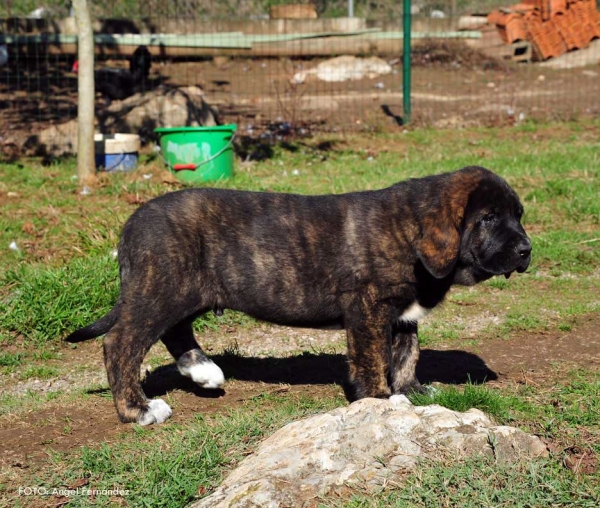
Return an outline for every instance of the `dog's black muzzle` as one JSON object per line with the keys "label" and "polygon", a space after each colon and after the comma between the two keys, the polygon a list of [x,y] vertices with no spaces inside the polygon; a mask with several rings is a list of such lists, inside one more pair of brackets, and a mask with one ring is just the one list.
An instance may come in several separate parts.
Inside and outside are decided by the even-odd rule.
{"label": "dog's black muzzle", "polygon": [[520,241],[515,248],[517,254],[522,260],[520,264],[517,268],[517,273],[524,273],[529,266],[531,261],[531,257],[532,247],[531,242],[528,237],[524,237]]}
{"label": "dog's black muzzle", "polygon": [[517,271],[519,273],[524,273],[530,265],[531,261],[531,257],[532,247],[531,242],[527,236],[523,236],[514,247],[514,250],[516,254],[516,259],[517,263],[514,269],[508,271],[504,274],[507,279],[509,278],[513,271]]}

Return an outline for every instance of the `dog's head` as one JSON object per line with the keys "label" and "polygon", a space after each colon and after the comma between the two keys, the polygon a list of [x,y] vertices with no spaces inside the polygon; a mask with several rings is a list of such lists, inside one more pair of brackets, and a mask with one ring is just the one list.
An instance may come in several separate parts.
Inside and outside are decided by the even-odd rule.
{"label": "dog's head", "polygon": [[416,250],[419,258],[428,271],[437,278],[442,278],[454,273],[454,284],[472,285],[497,275],[504,275],[508,278],[514,271],[521,273],[527,269],[531,260],[531,243],[520,222],[523,212],[523,208],[517,195],[503,179],[488,170],[478,167],[468,167],[449,175],[445,183],[440,182],[437,201],[422,218],[420,226],[421,237]]}

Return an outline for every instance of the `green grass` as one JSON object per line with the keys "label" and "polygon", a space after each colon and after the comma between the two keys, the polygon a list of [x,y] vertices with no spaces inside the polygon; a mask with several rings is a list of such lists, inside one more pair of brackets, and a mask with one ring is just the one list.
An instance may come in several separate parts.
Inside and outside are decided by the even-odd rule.
{"label": "green grass", "polygon": [[61,397],[62,391],[53,391],[45,393],[34,392],[29,390],[22,394],[0,394],[0,416],[18,413],[24,411],[35,411],[48,408],[47,404]]}
{"label": "green grass", "polygon": [[[596,453],[600,453],[600,377],[598,373],[583,370],[570,372],[569,381],[554,385],[551,391],[540,394],[541,390],[524,391],[523,395],[529,403],[527,410],[528,417],[539,434],[552,439],[558,439],[560,435],[566,435],[573,440],[591,437],[589,444],[595,449]],[[548,400],[550,404],[538,404],[540,398]]]}
{"label": "green grass", "polygon": [[60,358],[61,355],[51,350],[41,349],[42,350],[34,351],[31,356],[33,360],[40,361],[44,361],[56,359]]}
{"label": "green grass", "polygon": [[98,257],[78,258],[60,267],[47,267],[36,265],[22,265],[17,270],[6,272],[0,303],[0,329],[4,334],[21,335],[35,342],[58,341],[68,332],[88,324],[108,312],[116,300],[118,293],[118,266],[116,260],[109,256]]}
{"label": "green grass", "polygon": [[13,367],[21,364],[23,359],[25,355],[22,353],[8,353],[0,352],[0,367]]}
{"label": "green grass", "polygon": [[21,379],[28,379],[32,378],[44,380],[49,379],[55,377],[59,374],[58,368],[42,365],[40,366],[32,366],[27,368],[21,375]]}
{"label": "green grass", "polygon": [[532,237],[532,243],[536,258],[536,264],[548,270],[551,274],[559,276],[563,273],[590,273],[600,265],[600,247],[598,239],[594,232],[582,232],[559,230],[553,230]]}
{"label": "green grass", "polygon": [[435,388],[433,394],[411,394],[409,397],[412,403],[418,406],[422,405],[437,404],[455,411],[464,412],[471,408],[476,408],[481,410],[499,422],[506,423],[512,419],[510,411],[515,409],[519,402],[517,398],[504,395],[484,385],[480,385],[468,383],[462,387],[449,386],[440,388]]}
{"label": "green grass", "polygon": [[[57,453],[53,454],[51,462],[53,466],[38,478],[39,485],[48,487],[73,484],[87,478],[90,487],[102,490],[118,487],[131,492],[124,498],[130,506],[178,507],[190,502],[200,494],[219,483],[226,468],[230,468],[257,445],[260,439],[284,425],[301,417],[335,408],[344,402],[337,398],[314,398],[309,395],[289,397],[274,395],[264,395],[250,400],[242,407],[213,416],[197,415],[184,424],[167,423],[157,428],[135,428],[132,434],[125,436],[113,443],[84,448],[74,456]],[[70,506],[88,506],[89,499],[84,497],[74,497]],[[98,496],[96,503],[100,506],[111,506],[110,498]]]}
{"label": "green grass", "polygon": [[472,458],[460,463],[437,464],[426,462],[419,468],[417,473],[408,476],[401,487],[364,495],[355,495],[348,501],[341,503],[323,502],[322,507],[368,508],[433,507],[444,506],[474,508],[529,508],[547,506],[561,506],[593,508],[600,504],[600,492],[595,481],[585,478],[577,477],[552,460],[540,460],[512,465],[501,465],[484,458]]}
{"label": "green grass", "polygon": [[[85,326],[107,313],[115,303],[118,295],[118,262],[111,256],[91,256],[84,258],[76,258],[59,267],[33,265],[22,265],[17,270],[6,272],[4,279],[4,287],[0,291],[0,338],[7,340],[18,335],[37,344],[47,342],[56,342],[75,329]],[[220,326],[245,326],[255,321],[240,313],[228,311],[220,318],[210,312],[195,322],[196,330],[216,329]]]}

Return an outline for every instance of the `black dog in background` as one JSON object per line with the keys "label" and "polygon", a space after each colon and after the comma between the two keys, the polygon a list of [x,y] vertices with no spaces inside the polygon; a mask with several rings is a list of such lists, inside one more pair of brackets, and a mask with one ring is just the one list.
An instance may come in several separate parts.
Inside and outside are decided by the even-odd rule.
{"label": "black dog in background", "polygon": [[118,415],[122,422],[161,423],[172,414],[170,407],[161,399],[147,400],[138,377],[143,358],[155,341],[162,340],[177,362],[180,372],[206,388],[217,388],[224,383],[223,373],[204,353],[193,336],[192,322],[205,312],[232,309],[278,324],[317,327],[339,324],[347,330],[349,371],[356,397],[386,397],[422,388],[414,374],[419,354],[416,322],[439,303],[453,284],[472,285],[495,276],[526,271],[531,259],[531,244],[520,222],[523,209],[516,194],[503,179],[482,167],[468,167],[456,172],[404,181],[386,189],[337,195],[309,196],[210,189],[190,189],[163,195],[141,206],[125,224],[119,246],[121,293],[113,309],[98,321],[70,335],[66,340],[73,343],[106,334],[104,341],[105,364]]}
{"label": "black dog in background", "polygon": [[[113,100],[123,100],[137,93],[142,92],[148,89],[148,82],[149,74],[152,63],[152,57],[150,52],[146,46],[142,45],[137,47],[129,60],[129,70],[121,68],[103,67],[94,71],[95,90],[103,96],[109,103]],[[77,59],[72,66],[72,71],[77,73],[79,68],[79,62]]]}

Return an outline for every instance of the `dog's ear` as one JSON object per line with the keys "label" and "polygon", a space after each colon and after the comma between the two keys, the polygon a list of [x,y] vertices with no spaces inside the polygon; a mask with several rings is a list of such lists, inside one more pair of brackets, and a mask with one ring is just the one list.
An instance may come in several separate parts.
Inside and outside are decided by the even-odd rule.
{"label": "dog's ear", "polygon": [[427,270],[436,278],[444,278],[452,272],[458,260],[461,242],[461,230],[469,194],[461,191],[456,192],[442,192],[436,203],[430,204],[428,208],[422,215],[419,222],[420,236],[417,242],[417,255]]}

